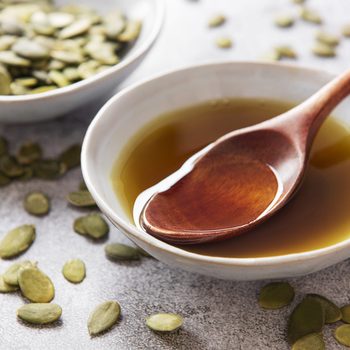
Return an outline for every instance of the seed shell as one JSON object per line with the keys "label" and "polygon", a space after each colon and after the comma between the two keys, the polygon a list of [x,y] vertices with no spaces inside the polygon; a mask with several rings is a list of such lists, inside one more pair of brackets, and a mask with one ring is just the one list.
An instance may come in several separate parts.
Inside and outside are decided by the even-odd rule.
{"label": "seed shell", "polygon": [[180,315],[169,313],[157,313],[159,314],[154,314],[146,318],[146,324],[151,330],[159,332],[170,332],[175,331],[181,327],[183,323],[183,319]]}
{"label": "seed shell", "polygon": [[47,215],[50,210],[50,202],[48,197],[46,194],[39,192],[33,192],[28,194],[25,198],[24,203],[24,207],[27,212],[32,215],[39,216]]}
{"label": "seed shell", "polygon": [[55,293],[54,286],[50,278],[40,270],[35,267],[28,267],[20,270],[18,280],[21,291],[23,295],[29,300],[36,303],[47,303],[51,301],[54,297]]}
{"label": "seed shell", "polygon": [[13,264],[7,269],[3,275],[3,278],[6,283],[14,286],[18,286],[19,285],[18,280],[18,275],[21,268],[31,267],[36,265],[34,263],[28,260],[25,261],[17,262]]}
{"label": "seed shell", "polygon": [[105,252],[107,257],[113,260],[139,260],[140,258],[140,251],[136,248],[124,244],[118,243],[110,243],[105,246]]}
{"label": "seed shell", "polygon": [[348,305],[346,305],[341,308],[342,317],[342,321],[346,323],[349,323],[350,325],[350,304]]}
{"label": "seed shell", "polygon": [[91,314],[88,320],[88,330],[91,336],[96,335],[109,329],[115,324],[117,323],[121,311],[120,306],[116,301],[107,301],[97,306]]}
{"label": "seed shell", "polygon": [[69,281],[73,283],[79,283],[83,281],[86,275],[86,270],[85,265],[83,261],[79,259],[71,259],[65,263],[63,267],[62,272],[65,278]]}
{"label": "seed shell", "polygon": [[51,323],[57,321],[61,317],[62,311],[61,307],[59,305],[51,303],[29,303],[31,304],[26,304],[21,307],[17,311],[17,316],[21,319],[29,323],[34,324],[42,324],[40,325]]}
{"label": "seed shell", "polygon": [[344,325],[342,325],[336,328],[334,334],[334,336],[338,343],[339,343],[345,346],[350,347],[350,325],[348,324]]}
{"label": "seed shell", "polygon": [[311,333],[317,333],[321,332],[325,322],[325,313],[323,308],[320,302],[314,298],[304,298],[295,308],[292,313],[289,319],[288,325],[287,336],[288,341],[291,345],[301,338]]}
{"label": "seed shell", "polygon": [[5,236],[0,242],[0,257],[4,259],[10,258],[16,256],[25,251],[30,247],[35,238],[35,227],[32,225],[23,225],[9,231]]}
{"label": "seed shell", "polygon": [[259,297],[259,303],[262,308],[269,309],[278,309],[290,304],[294,297],[294,289],[289,283],[285,282],[273,282],[266,285],[261,289]]}
{"label": "seed shell", "polygon": [[311,298],[316,300],[320,302],[324,310],[325,314],[325,323],[327,324],[334,323],[338,321],[342,318],[342,314],[341,311],[333,302],[322,296],[317,294],[307,294],[306,298]]}
{"label": "seed shell", "polygon": [[66,196],[67,200],[71,205],[79,207],[89,207],[97,205],[95,201],[89,192],[85,190],[86,191],[78,191],[69,193],[67,197]]}
{"label": "seed shell", "polygon": [[321,335],[317,333],[311,333],[301,338],[294,343],[292,347],[292,350],[324,350],[326,349],[324,340],[323,339],[322,335]]}
{"label": "seed shell", "polygon": [[18,286],[11,285],[6,283],[4,280],[2,275],[0,275],[0,293],[8,293],[13,292],[18,290]]}

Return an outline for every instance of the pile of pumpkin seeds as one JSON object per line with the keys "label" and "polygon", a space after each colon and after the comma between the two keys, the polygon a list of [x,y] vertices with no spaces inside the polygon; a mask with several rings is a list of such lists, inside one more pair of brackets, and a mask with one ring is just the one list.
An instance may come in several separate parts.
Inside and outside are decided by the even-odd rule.
{"label": "pile of pumpkin seeds", "polygon": [[111,11],[103,17],[90,7],[75,5],[66,5],[62,7],[55,7],[51,0],[5,0],[0,3],[0,95],[19,95],[45,92],[69,85],[92,76],[119,63],[122,56],[129,45],[137,39],[141,30],[141,22],[136,20],[130,20],[119,10]]}
{"label": "pile of pumpkin seeds", "polygon": [[[325,345],[322,334],[324,326],[328,324],[333,324],[341,321],[347,324],[338,325],[333,334],[336,341],[340,344],[350,347],[350,305],[345,305],[340,309],[336,304],[325,297],[317,294],[307,294],[295,307],[290,315],[287,323],[286,338],[292,349],[293,350],[304,350],[308,349],[321,350],[325,349]],[[288,282],[273,282],[264,286],[260,292],[258,301],[261,308],[270,310],[283,308],[291,303],[294,298],[294,289]]]}

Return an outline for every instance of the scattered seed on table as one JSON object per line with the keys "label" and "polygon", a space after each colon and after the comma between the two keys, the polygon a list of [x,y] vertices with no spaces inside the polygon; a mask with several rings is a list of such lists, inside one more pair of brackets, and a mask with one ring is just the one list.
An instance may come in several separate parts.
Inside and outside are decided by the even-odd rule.
{"label": "scattered seed on table", "polygon": [[259,296],[259,304],[262,308],[269,309],[277,309],[281,308],[290,304],[294,297],[294,289],[289,283],[285,282],[273,282],[264,286],[261,290]]}
{"label": "scattered seed on table", "polygon": [[170,332],[175,331],[180,328],[183,324],[183,318],[179,315],[171,313],[158,313],[150,316],[146,318],[146,325],[152,330],[158,332]]}
{"label": "scattered seed on table", "polygon": [[301,338],[294,343],[292,347],[292,350],[326,350],[325,343],[321,334],[315,333],[311,333]]}
{"label": "scattered seed on table", "polygon": [[295,21],[293,17],[289,15],[280,15],[276,17],[274,21],[275,25],[282,28],[288,28],[292,26],[293,26]]}
{"label": "scattered seed on table", "polygon": [[63,276],[70,282],[74,283],[78,283],[82,282],[85,278],[86,274],[86,269],[85,265],[83,261],[79,259],[71,259],[66,262],[63,267],[62,272]]}
{"label": "scattered seed on table", "polygon": [[26,304],[21,307],[17,310],[17,316],[21,319],[29,323],[42,325],[54,322],[60,318],[62,313],[62,309],[59,305],[51,303],[29,303],[31,304]]}
{"label": "scattered seed on table", "polygon": [[74,206],[79,207],[87,207],[96,206],[96,202],[95,201],[91,195],[90,192],[85,190],[86,191],[78,191],[69,193],[66,198],[69,203]]}
{"label": "scattered seed on table", "polygon": [[50,210],[50,203],[49,199],[47,195],[41,192],[32,192],[27,195],[24,200],[24,207],[27,212],[32,215],[39,216],[47,215]]}
{"label": "scattered seed on table", "polygon": [[113,260],[139,260],[140,258],[140,252],[138,248],[134,248],[134,247],[119,243],[110,243],[105,246],[105,252],[107,257]]}
{"label": "scattered seed on table", "polygon": [[350,347],[350,324],[346,324],[340,326],[335,329],[334,336],[338,343],[339,343],[345,346]]}
{"label": "scattered seed on table", "polygon": [[7,284],[4,280],[2,275],[0,275],[0,293],[9,293],[17,291],[19,289],[18,286]]}
{"label": "scattered seed on table", "polygon": [[9,267],[5,272],[3,275],[3,278],[6,283],[14,286],[18,286],[19,285],[18,278],[19,272],[21,268],[32,267],[36,267],[36,263],[33,262],[28,260],[23,261],[17,262],[9,266]]}
{"label": "scattered seed on table", "polygon": [[223,25],[226,21],[226,17],[224,15],[218,14],[220,15],[216,15],[209,19],[208,26],[213,28],[214,27],[218,27]]}
{"label": "scattered seed on table", "polygon": [[221,38],[217,38],[215,42],[217,46],[217,47],[225,49],[231,48],[232,46],[232,40],[230,38],[226,37],[219,37]]}

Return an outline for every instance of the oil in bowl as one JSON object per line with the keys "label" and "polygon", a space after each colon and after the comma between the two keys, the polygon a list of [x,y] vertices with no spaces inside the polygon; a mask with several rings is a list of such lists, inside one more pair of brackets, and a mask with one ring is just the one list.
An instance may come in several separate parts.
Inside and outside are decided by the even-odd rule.
{"label": "oil in bowl", "polygon": [[[257,257],[267,257],[297,253],[323,248],[342,241],[350,237],[350,179],[350,134],[348,129],[334,118],[329,118],[322,127],[315,141],[303,186],[287,206],[262,225],[241,235],[222,242],[180,247],[189,251],[204,255],[219,257],[252,258]],[[128,143],[115,163],[112,174],[113,185],[116,194],[131,218],[134,201],[141,192],[155,184],[179,168],[190,156],[221,136],[231,131],[252,125],[280,114],[295,106],[291,103],[272,100],[250,99],[230,99],[232,100],[213,101],[168,113],[157,118],[141,129]]]}

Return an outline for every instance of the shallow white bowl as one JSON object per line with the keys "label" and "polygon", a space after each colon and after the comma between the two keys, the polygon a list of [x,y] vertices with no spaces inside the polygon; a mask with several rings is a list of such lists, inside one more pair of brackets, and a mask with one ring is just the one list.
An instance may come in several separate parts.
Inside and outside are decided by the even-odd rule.
{"label": "shallow white bowl", "polygon": [[[284,65],[236,62],[238,63],[220,63],[203,65],[175,71],[135,85],[114,96],[101,110],[93,121],[88,130],[84,141],[82,153],[82,171],[87,185],[98,205],[115,226],[121,229],[131,240],[164,263],[190,271],[225,279],[246,280],[289,277],[307,274],[321,269],[350,257],[350,239],[326,248],[297,254],[259,258],[223,258],[206,256],[187,252],[163,242],[136,228],[127,216],[113,190],[111,180],[111,173],[114,162],[129,139],[146,123],[165,112],[192,105],[211,99],[234,97],[248,97],[271,98],[287,101],[302,101],[331,79],[333,75],[321,71]],[[350,124],[350,102],[348,98],[335,112],[336,117]]]}
{"label": "shallow white bowl", "polygon": [[62,115],[98,98],[108,94],[139,65],[152,46],[160,31],[164,16],[164,0],[104,0],[100,1],[94,0],[55,0],[55,4],[59,6],[66,4],[83,4],[95,9],[101,14],[106,13],[110,10],[120,8],[130,19],[140,19],[143,23],[143,27],[140,36],[127,53],[122,59],[120,63],[94,76],[66,87],[40,94],[33,95],[13,96],[6,96],[0,95],[0,122],[11,123],[30,122],[50,119]]}

